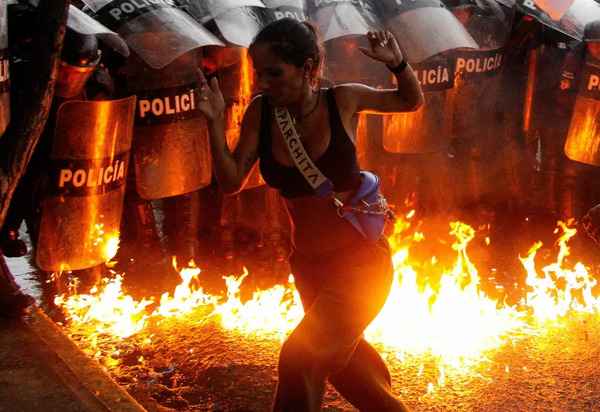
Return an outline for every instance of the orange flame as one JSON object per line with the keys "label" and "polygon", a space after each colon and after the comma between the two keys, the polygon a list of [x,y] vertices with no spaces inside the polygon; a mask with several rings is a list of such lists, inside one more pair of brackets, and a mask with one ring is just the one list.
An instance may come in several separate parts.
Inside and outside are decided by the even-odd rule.
{"label": "orange flame", "polygon": [[129,336],[142,330],[146,323],[147,316],[144,312],[145,308],[153,302],[149,300],[135,301],[131,296],[121,293],[122,279],[121,275],[117,275],[114,280],[103,279],[102,291],[96,287],[92,288],[89,294],[81,294],[70,296],[62,295],[56,297],[54,303],[65,310],[67,316],[73,324],[78,326],[93,325],[97,332],[109,334],[122,338]]}
{"label": "orange flame", "polygon": [[[389,298],[379,315],[366,330],[367,339],[383,346],[387,353],[396,353],[401,360],[407,355],[432,355],[439,360],[437,386],[443,386],[447,372],[442,365],[458,370],[486,359],[486,353],[507,342],[534,331],[528,320],[531,312],[536,320],[555,319],[571,311],[600,312],[599,299],[593,296],[592,288],[597,284],[581,263],[576,263],[572,271],[563,267],[569,254],[568,241],[575,233],[570,223],[559,222],[560,229],[564,232],[558,241],[559,250],[557,262],[542,269],[539,275],[534,263],[535,253],[542,243],[535,244],[528,257],[521,259],[528,273],[527,286],[532,289],[522,303],[527,310],[518,310],[488,297],[479,289],[480,281],[478,271],[467,255],[467,245],[477,234],[473,228],[461,222],[450,222],[450,233],[455,239],[451,246],[456,255],[454,266],[443,270],[438,285],[419,285],[423,269],[410,261],[410,246],[426,238],[422,233],[409,231],[415,214],[411,211],[396,222],[396,233],[390,240],[394,253],[395,278]],[[150,315],[145,315],[145,309],[152,301],[137,302],[121,292],[121,276],[104,284],[102,290],[92,290],[89,295],[62,296],[56,298],[56,303],[64,308],[74,330],[83,325],[93,326],[97,332],[122,337],[141,332],[150,319],[158,320],[162,317],[182,316],[198,309],[211,318],[219,321],[223,328],[252,336],[277,340],[283,340],[301,319],[303,315],[301,304],[291,276],[287,286],[279,285],[267,290],[257,290],[247,302],[241,302],[240,287],[248,273],[245,267],[242,276],[224,276],[228,296],[216,296],[204,293],[198,285],[201,271],[190,261],[190,267],[179,270],[183,281],[174,291],[172,298],[168,292],[162,296],[158,308]],[[438,261],[432,256],[428,267],[432,267]],[[429,391],[434,391],[435,385],[431,382]]]}
{"label": "orange flame", "polygon": [[566,224],[558,221],[558,226],[563,232],[557,243],[559,250],[556,262],[541,269],[541,273],[536,270],[534,260],[537,252],[542,245],[541,241],[536,243],[529,249],[528,256],[520,259],[527,272],[526,284],[533,290],[526,294],[525,303],[531,309],[534,316],[538,321],[556,321],[559,316],[564,316],[570,311],[593,313],[600,313],[600,299],[593,296],[592,289],[596,286],[597,282],[588,272],[586,268],[581,262],[577,262],[571,269],[565,267],[565,258],[570,255],[570,249],[566,243],[576,234],[576,230],[573,226],[575,220],[569,220]]}
{"label": "orange flame", "polygon": [[[215,305],[217,301],[216,297],[210,295],[204,294],[202,288],[195,290],[190,286],[192,281],[196,280],[201,271],[200,269],[195,267],[195,263],[190,261],[189,267],[178,270],[183,281],[181,284],[176,287],[173,297],[170,297],[168,292],[164,293],[161,297],[159,306],[154,313],[165,317],[178,316],[183,314],[190,313],[200,306],[211,305]],[[176,258],[173,256],[172,263],[173,267],[177,270],[177,265]]]}
{"label": "orange flame", "polygon": [[118,249],[119,241],[119,234],[117,229],[111,233],[107,233],[104,228],[104,224],[95,224],[94,228],[90,233],[90,238],[92,242],[92,246],[96,248],[100,246],[102,255],[104,261],[108,261],[112,259],[116,254]]}
{"label": "orange flame", "polygon": [[[264,337],[270,337],[282,340],[297,324],[303,316],[303,312],[297,291],[292,287],[286,287],[279,285],[265,291],[257,291],[249,301],[243,304],[239,297],[239,288],[243,280],[248,274],[247,269],[244,267],[244,273],[241,277],[229,276],[223,277],[227,285],[227,301],[215,309],[214,314],[220,315],[223,327],[227,329],[239,331],[248,334],[254,334]],[[294,278],[290,276],[290,284]]]}
{"label": "orange flame", "polygon": [[[525,325],[521,315],[515,309],[504,306],[485,296],[478,289],[479,280],[477,270],[466,255],[466,246],[476,233],[472,227],[460,222],[452,222],[450,226],[456,239],[452,247],[458,254],[455,266],[449,271],[441,276],[438,292],[428,285],[421,291],[417,281],[419,275],[415,269],[408,264],[408,248],[400,249],[393,258],[397,274],[388,300],[379,315],[365,332],[371,341],[382,343],[388,350],[402,353],[419,354],[429,353],[437,356],[446,363],[456,366],[465,361],[474,361],[482,357],[484,351],[497,347],[504,342],[502,338],[523,330]],[[422,236],[405,238],[409,242],[422,240]],[[405,230],[407,222],[399,222],[401,230]],[[468,278],[468,283],[463,288],[464,278]]]}

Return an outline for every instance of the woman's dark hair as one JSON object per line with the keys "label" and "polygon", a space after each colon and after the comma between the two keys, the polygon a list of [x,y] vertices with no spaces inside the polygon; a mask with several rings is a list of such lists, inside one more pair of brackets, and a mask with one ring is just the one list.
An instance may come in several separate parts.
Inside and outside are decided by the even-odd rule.
{"label": "woman's dark hair", "polygon": [[316,78],[323,63],[324,49],[318,38],[316,27],[311,23],[306,21],[302,22],[289,18],[285,18],[270,23],[261,30],[256,36],[249,47],[250,51],[256,44],[267,44],[273,54],[284,61],[292,64],[297,67],[301,67],[308,58],[313,59],[313,67],[310,75],[312,80]]}

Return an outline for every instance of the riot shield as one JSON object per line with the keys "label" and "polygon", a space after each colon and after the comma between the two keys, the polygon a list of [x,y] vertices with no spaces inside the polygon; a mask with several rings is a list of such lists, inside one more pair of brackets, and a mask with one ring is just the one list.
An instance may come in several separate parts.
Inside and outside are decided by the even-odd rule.
{"label": "riot shield", "polygon": [[[369,47],[367,37],[363,34],[359,36],[353,35],[334,38],[324,43],[327,58],[324,63],[323,77],[329,82],[335,84],[356,82],[378,88],[392,88],[392,76],[386,66],[377,62],[357,51],[359,47]],[[382,133],[380,122],[381,116],[361,113],[353,118],[352,126],[355,131],[357,154],[362,168],[372,170],[376,164],[380,163],[383,150],[380,150]]]}
{"label": "riot shield", "polygon": [[425,153],[443,149],[450,144],[452,132],[451,127],[452,105],[450,101],[451,97],[451,90],[454,85],[454,78],[453,65],[445,58],[441,56],[436,56],[422,62],[410,63],[425,95],[425,103],[417,112],[401,113],[384,116],[383,139],[383,145],[386,151],[394,153]]}
{"label": "riot shield", "polygon": [[262,8],[256,7],[243,7],[229,10],[221,14],[215,18],[215,22],[224,38],[230,43],[241,46],[248,47],[253,39],[263,27]]}
{"label": "riot shield", "polygon": [[291,18],[299,21],[303,21],[307,20],[307,14],[305,8],[304,0],[262,0],[266,7],[267,8],[258,10],[262,13],[262,24],[265,25],[273,21],[279,20],[283,18]]}
{"label": "riot shield", "polygon": [[248,47],[251,41],[262,27],[262,13],[258,10],[266,6],[259,0],[235,0],[219,1],[211,0],[207,1],[203,0],[179,0],[181,7],[202,24],[206,24],[213,20],[225,40],[232,44],[241,46]]}
{"label": "riot shield", "polygon": [[583,72],[571,120],[568,135],[564,148],[565,154],[571,159],[583,163],[600,167],[600,64],[597,60],[589,61],[593,58],[588,57]]}
{"label": "riot shield", "polygon": [[392,32],[396,38],[405,57],[411,62],[418,62],[447,50],[458,48],[478,48],[477,43],[447,8],[438,0],[418,0],[406,2],[398,2],[391,0],[378,0],[378,13],[380,20],[384,22],[388,30]]}
{"label": "riot shield", "polygon": [[205,119],[196,107],[195,96],[197,85],[197,69],[203,65],[200,50],[195,50],[182,55],[163,69],[153,70],[135,53],[126,60],[127,89],[138,96],[136,111],[133,145],[137,189],[140,196],[145,199],[155,199],[179,195],[197,190],[208,185],[211,180],[211,160]]}
{"label": "riot shield", "polygon": [[307,14],[310,20],[314,21],[319,29],[320,33],[321,41],[325,42],[334,38],[349,35],[364,35],[369,31],[381,29],[382,25],[376,16],[375,7],[371,0],[366,0],[358,2],[329,2],[321,0],[307,0]]}
{"label": "riot shield", "polygon": [[211,20],[228,11],[239,8],[248,7],[266,7],[260,0],[178,0],[178,4],[199,22],[204,24]]}
{"label": "riot shield", "polygon": [[117,34],[104,26],[74,6],[70,4],[68,15],[67,26],[73,30],[81,34],[92,34],[102,40],[118,52],[124,56],[129,56],[129,49],[125,41]]}
{"label": "riot shield", "polygon": [[454,7],[450,7],[450,10],[462,24],[469,34],[475,41],[479,45],[479,49],[491,49],[498,48],[506,44],[511,30],[514,10],[502,6],[494,0],[480,0],[475,3],[464,4]]}
{"label": "riot shield", "polygon": [[234,44],[249,47],[251,42],[261,29],[269,23],[284,18],[291,18],[299,21],[303,21],[307,20],[307,16],[304,6],[304,0],[263,0],[261,6],[255,5],[228,10],[215,18],[215,21],[220,31],[227,40]]}
{"label": "riot shield", "polygon": [[6,128],[10,120],[10,87],[9,64],[8,36],[7,29],[7,0],[0,0],[0,138]]}
{"label": "riot shield", "polygon": [[469,49],[465,50],[461,49],[453,51],[452,55],[455,61],[455,73],[453,130],[453,135],[464,137],[481,135],[481,127],[487,127],[489,119],[493,115],[496,103],[496,96],[499,91],[501,70],[505,51],[503,47],[498,49],[476,50]]}
{"label": "riot shield", "polygon": [[568,2],[555,2],[555,5],[562,5],[567,6],[566,10],[553,9],[542,2],[529,0],[512,0],[510,1],[505,0],[501,1],[511,7],[511,1],[515,9],[531,17],[545,25],[554,29],[575,39],[580,41],[583,39],[584,29],[587,24],[600,19],[600,6],[595,0],[575,0],[572,4]]}
{"label": "riot shield", "polygon": [[392,81],[389,71],[384,64],[381,64],[358,52],[359,47],[369,48],[368,41],[365,35],[359,35],[338,37],[325,42],[324,45],[327,57],[324,63],[324,77],[335,84],[353,82],[357,82],[374,87],[391,87]]}
{"label": "riot shield", "polygon": [[137,54],[153,69],[159,69],[164,67],[180,56],[192,50],[203,46],[224,44],[188,14],[172,5],[168,0],[137,1],[131,0],[83,0],[93,12],[96,19],[110,29],[118,33]]}
{"label": "riot shield", "polygon": [[131,146],[135,104],[135,97],[131,96],[122,100],[104,101],[68,101],[59,108],[50,163],[48,188],[44,198],[36,256],[36,263],[41,269],[50,271],[78,270],[95,266],[112,258],[117,250],[120,223],[129,155]]}
{"label": "riot shield", "polygon": [[510,32],[512,9],[502,9],[500,5],[494,2],[482,1],[476,4],[462,5],[451,10],[459,18],[468,32],[478,43],[480,48],[476,50],[462,48],[451,51],[450,55],[454,57],[455,61],[454,115],[453,126],[455,136],[481,135],[480,130],[483,123],[487,129],[491,129],[491,117],[495,111],[497,94],[500,90],[500,73],[503,66],[504,48]]}
{"label": "riot shield", "polygon": [[451,51],[450,55],[455,58],[455,112],[453,126],[455,135],[463,136],[469,134],[476,134],[482,123],[494,110],[500,79],[498,75],[501,71],[503,64],[504,48],[510,32],[512,10],[501,8],[500,4],[489,0],[483,0],[477,3],[470,3],[452,8],[452,13],[460,20],[467,31],[479,44],[479,50],[461,48]]}

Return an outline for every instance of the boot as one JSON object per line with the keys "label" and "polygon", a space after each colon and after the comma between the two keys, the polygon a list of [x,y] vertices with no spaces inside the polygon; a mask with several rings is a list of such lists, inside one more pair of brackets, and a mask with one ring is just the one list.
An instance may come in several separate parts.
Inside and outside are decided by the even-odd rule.
{"label": "boot", "polygon": [[584,209],[584,196],[585,192],[583,182],[583,170],[582,166],[571,160],[565,159],[562,165],[558,187],[558,216],[561,221],[565,222],[572,218],[580,220],[588,209]]}
{"label": "boot", "polygon": [[26,206],[23,200],[25,196],[23,186],[23,184],[20,184],[15,191],[12,198],[2,226],[0,230],[0,248],[3,252],[4,256],[9,257],[19,257],[25,255],[28,250],[26,244],[19,237],[19,229],[24,219]]}
{"label": "boot", "polygon": [[28,295],[21,292],[19,285],[15,281],[6,264],[3,258],[0,255],[0,318],[15,319],[27,314],[28,307],[35,303],[35,299]]}

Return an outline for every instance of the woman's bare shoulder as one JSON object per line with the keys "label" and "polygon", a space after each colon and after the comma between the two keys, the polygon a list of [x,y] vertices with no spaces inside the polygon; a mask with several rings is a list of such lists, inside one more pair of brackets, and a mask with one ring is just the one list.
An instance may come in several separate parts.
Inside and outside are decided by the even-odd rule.
{"label": "woman's bare shoulder", "polygon": [[343,94],[354,94],[362,92],[362,91],[372,89],[371,87],[360,83],[344,83],[333,86],[333,88],[336,94],[340,93]]}
{"label": "woman's bare shoulder", "polygon": [[261,105],[262,105],[263,97],[262,93],[257,93],[259,94],[254,95],[251,100],[249,104],[248,109],[252,108],[256,110],[256,108],[260,109]]}
{"label": "woman's bare shoulder", "polygon": [[360,101],[361,98],[364,98],[365,94],[376,90],[369,86],[363,84],[357,83],[345,83],[334,86],[333,88],[336,98],[339,102],[341,100]]}
{"label": "woman's bare shoulder", "polygon": [[258,122],[260,118],[263,98],[262,94],[258,94],[253,97],[248,106],[245,112],[244,118],[250,120]]}
{"label": "woman's bare shoulder", "polygon": [[341,113],[346,112],[352,115],[357,110],[361,97],[362,93],[368,86],[356,83],[345,83],[334,86],[333,90],[336,102]]}

